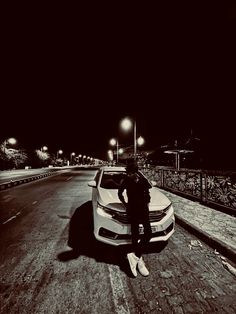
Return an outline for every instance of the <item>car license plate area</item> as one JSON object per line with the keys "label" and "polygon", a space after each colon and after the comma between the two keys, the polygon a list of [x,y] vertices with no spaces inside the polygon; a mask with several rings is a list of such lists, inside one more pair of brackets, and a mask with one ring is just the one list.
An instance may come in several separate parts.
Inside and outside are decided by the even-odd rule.
{"label": "car license plate area", "polygon": [[[154,233],[158,231],[158,226],[151,226],[152,233]],[[139,226],[139,234],[143,234],[144,232],[144,227],[143,226]]]}

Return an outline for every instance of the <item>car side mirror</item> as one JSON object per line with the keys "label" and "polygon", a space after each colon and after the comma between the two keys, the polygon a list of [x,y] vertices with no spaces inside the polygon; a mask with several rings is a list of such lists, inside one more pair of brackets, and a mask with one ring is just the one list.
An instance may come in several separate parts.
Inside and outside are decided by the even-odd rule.
{"label": "car side mirror", "polygon": [[95,188],[97,185],[95,180],[91,181],[89,181],[88,184],[89,187]]}
{"label": "car side mirror", "polygon": [[151,185],[154,187],[158,186],[157,185],[157,182],[155,181],[151,181]]}

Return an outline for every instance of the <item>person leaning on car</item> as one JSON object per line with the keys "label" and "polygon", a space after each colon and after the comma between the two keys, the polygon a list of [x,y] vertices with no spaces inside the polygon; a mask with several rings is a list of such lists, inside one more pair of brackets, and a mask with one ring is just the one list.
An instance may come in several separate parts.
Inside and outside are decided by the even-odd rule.
{"label": "person leaning on car", "polygon": [[[149,218],[149,211],[148,204],[150,201],[150,195],[149,190],[151,186],[147,179],[139,174],[138,167],[136,163],[129,163],[126,168],[126,172],[127,176],[125,178],[122,182],[118,190],[118,196],[121,202],[125,205],[128,215],[130,219],[131,226],[132,248],[132,252],[127,254],[128,261],[132,272],[136,278],[137,275],[136,267],[139,271],[143,276],[148,276],[149,272],[146,267],[142,256],[143,250],[150,240],[151,236],[151,228]],[[139,224],[143,224],[144,232],[140,241],[139,232]],[[123,194],[124,190],[126,190],[128,201],[126,204]]]}

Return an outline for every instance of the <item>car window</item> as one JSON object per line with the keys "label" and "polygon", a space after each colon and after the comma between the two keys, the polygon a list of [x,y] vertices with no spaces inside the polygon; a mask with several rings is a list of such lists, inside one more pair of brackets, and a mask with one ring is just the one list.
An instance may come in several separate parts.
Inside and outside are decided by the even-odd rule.
{"label": "car window", "polygon": [[100,186],[103,188],[108,189],[118,189],[121,183],[126,175],[126,173],[124,172],[120,172],[121,171],[117,172],[104,172],[102,178]]}

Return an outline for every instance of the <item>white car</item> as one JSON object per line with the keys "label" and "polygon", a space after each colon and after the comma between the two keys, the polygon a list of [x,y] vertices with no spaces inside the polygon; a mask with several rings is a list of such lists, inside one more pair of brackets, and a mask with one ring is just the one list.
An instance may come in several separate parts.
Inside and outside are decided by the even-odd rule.
{"label": "white car", "polygon": [[[96,239],[105,243],[117,246],[120,245],[131,244],[131,227],[129,223],[125,207],[120,201],[118,197],[118,188],[122,180],[126,174],[125,167],[101,167],[97,172],[93,181],[88,182],[88,186],[92,187],[92,201],[94,225],[94,234]],[[170,201],[157,187],[151,186],[150,192],[151,200],[149,204],[149,215],[152,232],[152,237],[150,242],[163,241],[167,241],[174,232],[175,223],[174,210]],[[140,234],[143,234],[143,228],[140,224]],[[124,194],[125,199],[127,202],[127,196],[125,191]],[[139,173],[144,176],[142,172]]]}

